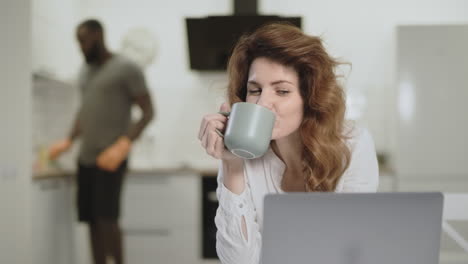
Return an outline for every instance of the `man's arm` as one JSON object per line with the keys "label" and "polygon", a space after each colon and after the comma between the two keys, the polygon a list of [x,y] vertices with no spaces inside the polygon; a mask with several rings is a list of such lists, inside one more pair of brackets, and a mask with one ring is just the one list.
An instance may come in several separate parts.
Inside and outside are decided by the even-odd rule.
{"label": "man's arm", "polygon": [[142,116],[139,121],[133,124],[132,125],[126,134],[131,141],[133,141],[139,137],[142,132],[148,124],[154,117],[154,113],[152,101],[150,96],[148,92],[146,94],[139,96],[135,97],[134,99],[135,103],[139,106],[142,111]]}
{"label": "man's arm", "polygon": [[59,157],[62,153],[67,151],[71,146],[73,142],[81,133],[79,118],[79,111],[77,115],[76,115],[74,123],[71,131],[69,136],[67,138],[57,141],[50,146],[48,151],[49,153],[49,157],[52,161],[53,160]]}
{"label": "man's arm", "polygon": [[134,101],[138,104],[142,111],[142,116],[140,120],[132,125],[126,135],[124,135],[117,140],[114,144],[109,147],[100,154],[97,159],[97,165],[101,168],[105,170],[111,171],[115,171],[118,167],[121,162],[126,158],[131,148],[133,140],[137,139],[147,125],[152,119],[154,115],[153,111],[153,107],[149,93],[141,96],[135,97]]}
{"label": "man's arm", "polygon": [[72,141],[73,141],[81,134],[81,130],[79,118],[79,113],[78,113],[75,118],[75,120],[73,124],[72,130],[71,130],[68,138]]}

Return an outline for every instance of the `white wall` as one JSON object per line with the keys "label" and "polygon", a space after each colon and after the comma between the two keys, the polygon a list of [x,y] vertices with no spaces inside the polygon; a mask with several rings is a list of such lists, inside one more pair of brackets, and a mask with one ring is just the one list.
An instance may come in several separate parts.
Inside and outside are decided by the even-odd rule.
{"label": "white wall", "polygon": [[[202,73],[191,71],[188,65],[188,53],[184,18],[211,15],[227,15],[232,13],[232,1],[203,0],[195,1],[176,0],[163,3],[147,0],[121,1],[100,0],[96,1],[84,0],[71,5],[62,4],[67,14],[73,13],[71,7],[76,6],[75,15],[59,16],[65,22],[54,38],[61,38],[67,54],[55,60],[65,60],[70,56],[70,63],[55,63],[60,66],[59,75],[71,77],[77,71],[80,57],[72,36],[77,22],[90,17],[101,19],[106,28],[108,44],[112,50],[119,50],[121,39],[127,30],[134,27],[144,27],[153,32],[157,39],[157,56],[154,64],[145,71],[158,108],[158,119],[151,126],[137,145],[132,163],[138,167],[175,167],[185,165],[194,165],[198,167],[215,167],[215,162],[206,156],[196,140],[196,134],[201,116],[206,113],[215,111],[222,100],[223,90],[226,83],[226,75],[219,73]],[[303,27],[306,33],[321,35],[324,39],[330,52],[335,56],[352,63],[352,70],[344,69],[348,74],[346,85],[353,111],[359,106],[359,100],[363,98],[368,102],[359,121],[370,129],[374,137],[379,152],[393,152],[392,136],[394,107],[395,51],[396,47],[395,30],[398,24],[427,24],[468,23],[468,2],[459,0],[377,1],[366,0],[348,1],[331,0],[327,1],[292,0],[288,1],[270,0],[259,0],[259,13],[298,16],[303,17]]]}
{"label": "white wall", "polygon": [[0,78],[1,82],[0,87],[1,94],[0,99],[0,221],[0,263],[31,263],[31,206],[30,202],[31,180],[31,144],[30,133],[31,121],[30,117],[31,105],[31,39],[30,10],[31,4],[29,0],[18,0],[14,1],[0,1],[0,33],[2,37],[0,44]]}
{"label": "white wall", "polygon": [[64,1],[56,0],[31,0],[32,4],[32,67],[34,72],[40,72],[61,80],[68,81],[73,80],[76,72],[80,64],[79,48],[75,40],[75,35],[77,4],[78,0],[68,0]]}
{"label": "white wall", "polygon": [[396,26],[403,24],[439,24],[468,23],[468,2],[459,0],[404,0],[384,1],[362,0],[347,1],[333,0],[326,1],[310,0],[292,0],[288,1],[272,0],[261,0],[260,5],[261,13],[278,13],[294,15],[300,15],[304,17],[304,30],[309,33],[320,35],[326,40],[329,50],[332,54],[352,63],[353,67],[346,86],[350,95],[362,92],[367,96],[368,106],[361,122],[371,130],[378,150],[393,152],[394,146],[391,134],[394,110],[395,73],[396,39]]}

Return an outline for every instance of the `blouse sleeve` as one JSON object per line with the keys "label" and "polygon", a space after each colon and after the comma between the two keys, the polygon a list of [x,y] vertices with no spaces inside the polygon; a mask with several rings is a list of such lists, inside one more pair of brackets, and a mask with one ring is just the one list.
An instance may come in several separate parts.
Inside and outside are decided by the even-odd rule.
{"label": "blouse sleeve", "polygon": [[[249,185],[245,176],[245,169],[244,176],[246,184],[244,191],[238,195],[233,193],[224,186],[223,179],[223,169],[221,165],[218,171],[218,179],[217,196],[219,204],[215,218],[215,223],[217,228],[216,241],[216,248],[218,256],[223,264],[238,264],[259,263],[260,250],[261,246],[261,236],[259,230],[259,226],[256,220],[256,214]],[[245,237],[242,231],[242,222],[245,221],[247,236]]]}

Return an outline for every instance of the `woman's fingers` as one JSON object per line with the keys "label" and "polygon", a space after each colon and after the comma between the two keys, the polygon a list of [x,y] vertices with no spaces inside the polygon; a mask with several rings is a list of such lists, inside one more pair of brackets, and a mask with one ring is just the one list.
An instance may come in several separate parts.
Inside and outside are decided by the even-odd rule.
{"label": "woman's fingers", "polygon": [[223,155],[224,147],[224,142],[222,137],[220,137],[216,131],[212,130],[203,135],[201,143],[207,154],[217,159],[221,159]]}
{"label": "woman's fingers", "polygon": [[223,157],[223,153],[225,150],[224,143],[224,139],[222,137],[218,137],[215,144],[215,149],[216,157],[217,159],[221,159]]}
{"label": "woman's fingers", "polygon": [[203,148],[207,148],[208,144],[208,140],[211,133],[213,132],[216,134],[217,134],[216,129],[223,131],[225,125],[221,122],[217,120],[211,120],[207,125],[203,134],[201,138]]}
{"label": "woman's fingers", "polygon": [[217,121],[221,123],[223,125],[217,128],[221,129],[220,128],[224,129],[224,124],[226,123],[227,119],[227,117],[226,117],[221,114],[211,114],[203,117],[200,127],[198,137],[199,140],[201,140],[206,131],[208,126],[212,123],[214,122],[217,123]]}
{"label": "woman's fingers", "polygon": [[230,105],[226,102],[225,102],[220,106],[220,110],[219,108],[220,112],[222,112],[229,113],[231,110]]}
{"label": "woman's fingers", "polygon": [[198,138],[201,142],[202,147],[204,148],[209,155],[220,160],[223,156],[225,151],[224,144],[224,140],[222,134],[224,132],[228,118],[230,108],[229,104],[225,103],[220,106],[220,113],[212,114],[205,115],[202,120],[199,129]]}
{"label": "woman's fingers", "polygon": [[220,136],[214,131],[210,131],[207,137],[208,137],[206,149],[206,152],[210,155],[216,158],[215,148],[217,139]]}

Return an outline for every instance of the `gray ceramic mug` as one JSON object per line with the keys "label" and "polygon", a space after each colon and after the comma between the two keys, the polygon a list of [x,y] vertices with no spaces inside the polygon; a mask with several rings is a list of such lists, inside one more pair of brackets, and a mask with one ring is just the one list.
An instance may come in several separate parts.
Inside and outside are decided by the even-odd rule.
{"label": "gray ceramic mug", "polygon": [[240,102],[234,104],[230,113],[224,113],[229,116],[229,117],[226,129],[224,135],[224,143],[228,150],[237,156],[246,159],[252,159],[260,157],[268,150],[270,143],[275,122],[275,114],[263,106],[251,103]]}

